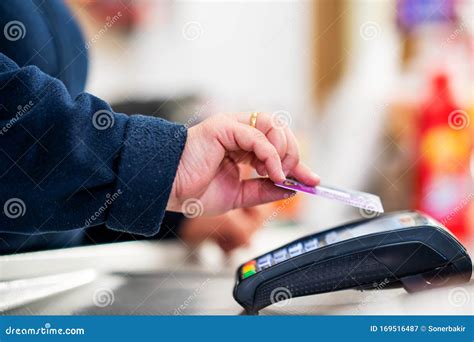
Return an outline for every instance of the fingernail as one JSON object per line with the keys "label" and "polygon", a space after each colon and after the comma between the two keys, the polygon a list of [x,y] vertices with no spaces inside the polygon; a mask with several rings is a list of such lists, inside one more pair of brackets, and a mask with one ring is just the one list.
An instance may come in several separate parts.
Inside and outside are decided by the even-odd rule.
{"label": "fingernail", "polygon": [[283,171],[281,169],[280,173],[280,177],[282,181],[286,179],[286,177]]}

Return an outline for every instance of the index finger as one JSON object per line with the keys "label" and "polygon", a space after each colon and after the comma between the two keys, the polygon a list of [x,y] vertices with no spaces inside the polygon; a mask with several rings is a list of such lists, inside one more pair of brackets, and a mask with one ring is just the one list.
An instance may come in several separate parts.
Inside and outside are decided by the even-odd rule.
{"label": "index finger", "polygon": [[320,179],[318,175],[317,175],[313,172],[304,164],[300,162],[299,164],[290,171],[289,175],[293,177],[299,181],[309,186],[315,186],[319,184],[320,183]]}

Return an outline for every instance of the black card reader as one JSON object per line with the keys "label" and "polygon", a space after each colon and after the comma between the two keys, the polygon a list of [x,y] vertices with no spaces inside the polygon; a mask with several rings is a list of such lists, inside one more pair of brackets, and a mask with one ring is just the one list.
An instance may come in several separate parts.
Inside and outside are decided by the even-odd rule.
{"label": "black card reader", "polygon": [[444,226],[427,215],[412,211],[390,213],[369,219],[356,221],[301,238],[249,261],[238,267],[233,295],[236,301],[250,314],[256,314],[261,309],[284,299],[347,289],[357,289],[361,290],[373,288],[373,284],[384,282],[384,288],[402,287],[411,292],[470,281],[472,270],[472,262],[466,250]]}

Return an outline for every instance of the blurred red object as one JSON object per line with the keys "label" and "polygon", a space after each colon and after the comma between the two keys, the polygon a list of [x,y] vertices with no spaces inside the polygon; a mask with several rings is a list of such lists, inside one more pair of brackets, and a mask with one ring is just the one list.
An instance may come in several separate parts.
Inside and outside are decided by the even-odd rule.
{"label": "blurred red object", "polygon": [[469,126],[469,117],[466,111],[459,109],[453,101],[447,76],[442,73],[433,78],[430,94],[422,106],[418,122],[417,151],[418,166],[416,177],[416,188],[415,201],[416,208],[430,215],[445,225],[460,239],[466,241],[469,236],[469,208],[474,196],[471,190],[471,180],[469,168],[471,150],[473,142]]}
{"label": "blurred red object", "polygon": [[146,22],[151,6],[150,2],[146,0],[139,1],[125,0],[104,0],[100,1],[86,1],[86,7],[88,12],[96,18],[102,20],[105,18],[111,18],[115,16],[120,12],[120,20],[114,25],[119,28],[130,30]]}

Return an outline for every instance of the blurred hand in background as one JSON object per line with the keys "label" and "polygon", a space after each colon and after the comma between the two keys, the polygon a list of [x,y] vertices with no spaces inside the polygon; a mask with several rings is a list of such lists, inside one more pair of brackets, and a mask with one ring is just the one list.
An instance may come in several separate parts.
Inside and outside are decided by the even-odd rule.
{"label": "blurred hand in background", "polygon": [[186,220],[182,225],[180,232],[181,238],[189,245],[194,247],[206,241],[211,241],[216,243],[224,252],[228,253],[239,247],[247,246],[251,240],[251,238],[256,231],[262,227],[271,210],[270,206],[259,206],[249,208],[233,210],[223,215],[212,217],[201,217]]}

